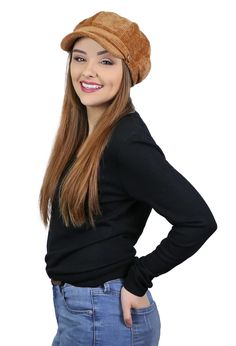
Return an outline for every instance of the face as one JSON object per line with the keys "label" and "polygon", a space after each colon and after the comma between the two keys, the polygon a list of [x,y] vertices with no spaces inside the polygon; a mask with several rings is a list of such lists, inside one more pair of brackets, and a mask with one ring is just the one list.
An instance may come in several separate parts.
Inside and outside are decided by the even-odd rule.
{"label": "face", "polygon": [[96,112],[103,111],[105,108],[107,103],[115,96],[119,89],[122,77],[122,60],[114,56],[108,52],[100,45],[95,41],[87,37],[82,37],[75,42],[72,51],[72,58],[70,66],[70,70],[73,86],[82,104],[84,104],[90,113],[94,111]]}

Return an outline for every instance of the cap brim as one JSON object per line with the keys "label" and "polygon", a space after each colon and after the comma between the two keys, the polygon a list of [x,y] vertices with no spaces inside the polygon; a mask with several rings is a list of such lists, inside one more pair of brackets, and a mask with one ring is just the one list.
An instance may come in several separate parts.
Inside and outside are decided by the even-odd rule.
{"label": "cap brim", "polygon": [[88,37],[94,40],[98,43],[105,49],[116,57],[123,59],[124,57],[120,50],[118,49],[112,44],[104,37],[102,37],[98,34],[83,30],[79,29],[81,30],[75,31],[65,36],[61,42],[61,48],[66,51],[69,52],[71,51],[76,40],[82,37]]}

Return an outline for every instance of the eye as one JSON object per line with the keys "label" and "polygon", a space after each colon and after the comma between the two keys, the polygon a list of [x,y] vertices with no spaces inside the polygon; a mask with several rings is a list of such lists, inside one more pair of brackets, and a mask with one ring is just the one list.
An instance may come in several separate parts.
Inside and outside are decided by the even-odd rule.
{"label": "eye", "polygon": [[107,65],[113,65],[113,62],[109,60],[105,59],[101,60],[106,63],[104,64]]}
{"label": "eye", "polygon": [[82,57],[78,56],[79,57],[75,56],[73,58],[75,61],[79,62],[82,61],[78,59],[83,59],[84,60]]}

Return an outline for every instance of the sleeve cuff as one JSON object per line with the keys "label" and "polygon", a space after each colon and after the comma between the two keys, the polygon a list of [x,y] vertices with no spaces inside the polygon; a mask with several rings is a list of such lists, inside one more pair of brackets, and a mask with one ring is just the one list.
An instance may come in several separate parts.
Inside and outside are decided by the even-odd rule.
{"label": "sleeve cuff", "polygon": [[130,267],[127,275],[124,282],[124,286],[127,290],[133,294],[138,296],[141,297],[145,294],[147,290],[153,286],[152,281],[154,277],[153,273],[142,263],[140,259],[136,258],[134,264]]}

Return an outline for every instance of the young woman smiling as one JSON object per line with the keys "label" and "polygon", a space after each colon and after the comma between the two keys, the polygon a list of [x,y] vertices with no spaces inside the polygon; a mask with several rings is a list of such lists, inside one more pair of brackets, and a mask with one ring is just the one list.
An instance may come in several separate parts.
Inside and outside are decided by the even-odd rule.
{"label": "young woman smiling", "polygon": [[[194,254],[218,227],[207,204],[189,181],[178,172],[167,160],[162,150],[156,143],[142,118],[135,108],[130,97],[130,88],[139,83],[148,75],[151,67],[149,42],[137,24],[113,12],[102,11],[80,22],[71,33],[65,36],[61,43],[62,49],[68,52],[67,78],[60,125],[57,133],[40,192],[40,211],[45,226],[49,225],[46,260],[46,270],[52,284],[54,304],[58,327],[52,346],[96,345],[109,346],[156,346],[159,342],[161,325],[158,309],[150,291],[154,278],[167,272]],[[142,233],[152,208],[172,224],[170,232],[150,254],[137,258],[134,246]]]}

